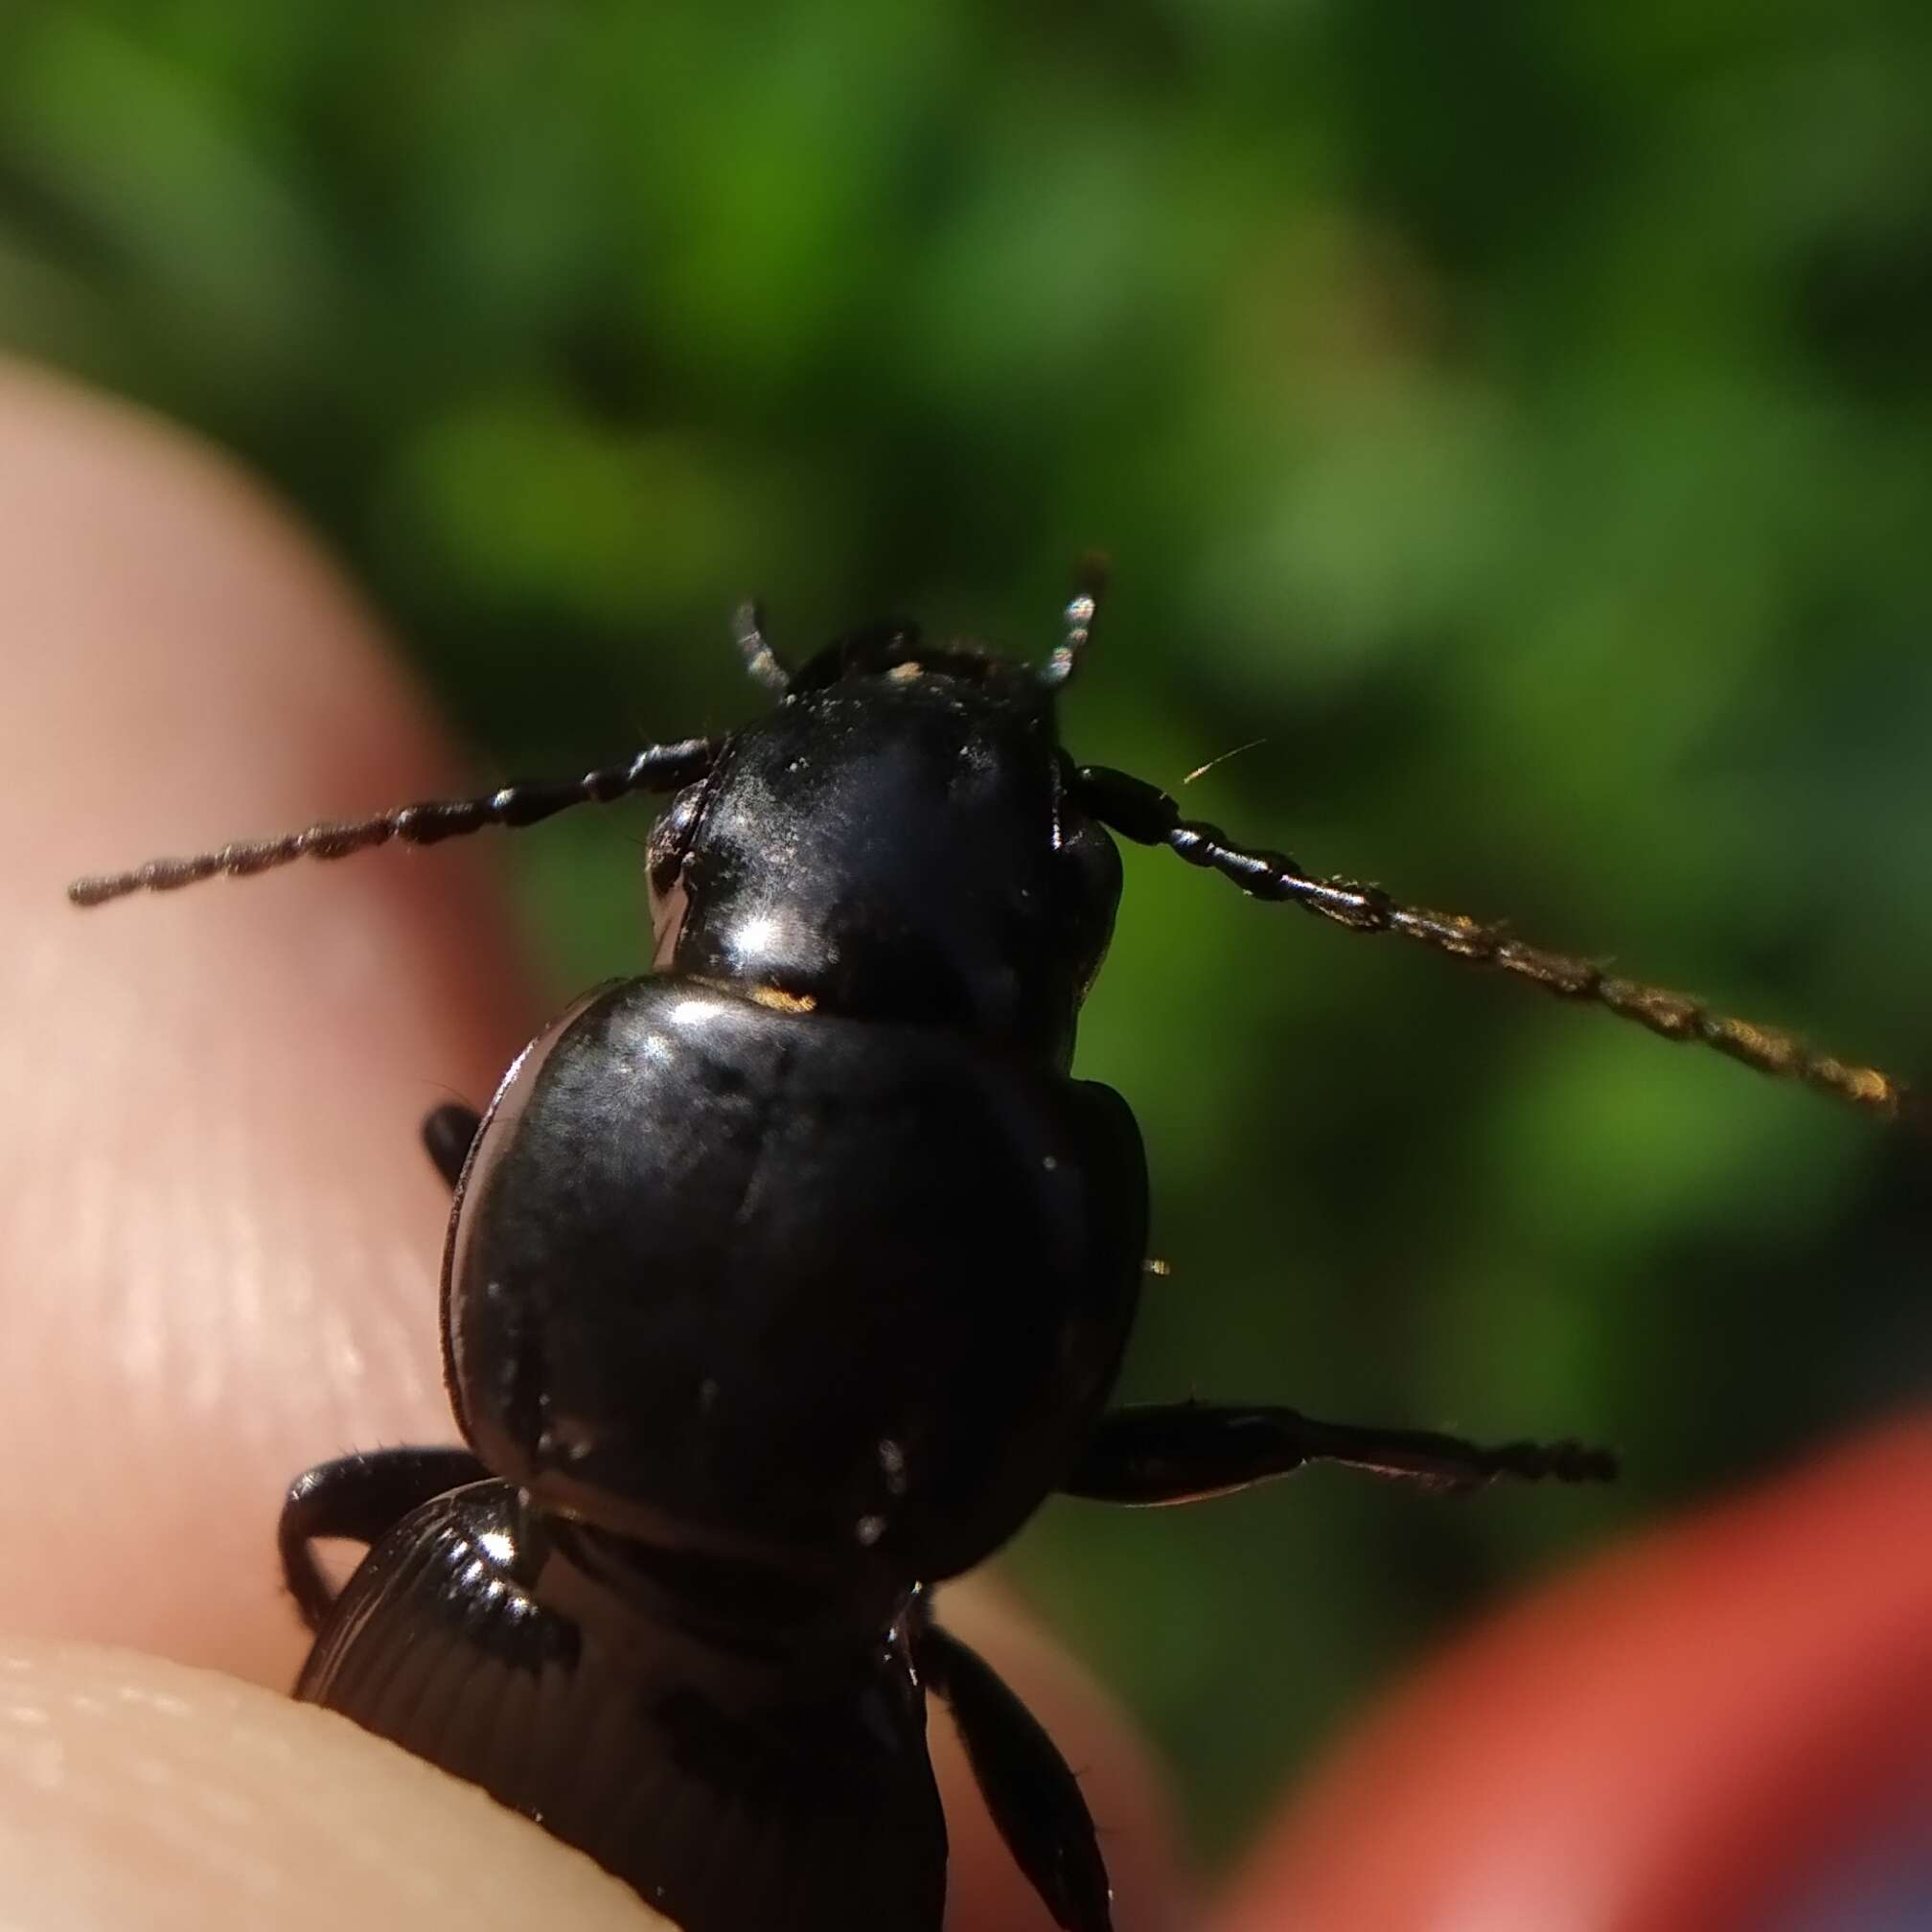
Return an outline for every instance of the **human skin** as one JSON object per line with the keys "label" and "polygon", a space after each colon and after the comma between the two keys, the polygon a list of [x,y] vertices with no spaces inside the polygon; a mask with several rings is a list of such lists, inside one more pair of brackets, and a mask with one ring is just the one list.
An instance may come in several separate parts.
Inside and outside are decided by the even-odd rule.
{"label": "human skin", "polygon": [[[473,788],[364,608],[293,523],[230,464],[151,419],[34,372],[0,368],[0,617],[6,671],[0,750],[11,803],[0,818],[0,1421],[11,1559],[0,1594],[0,1858],[9,1928],[100,1926],[589,1925],[642,1923],[635,1898],[535,1828],[331,1714],[285,1698],[307,1641],[280,1583],[272,1532],[288,1477],[349,1447],[452,1440],[436,1349],[437,1264],[448,1202],[416,1143],[422,1115],[452,1095],[481,1102],[543,1015],[483,849],[388,852],[82,915],[63,900],[66,879],[150,856]],[[1114,1875],[1121,1932],[1171,1923],[1176,1878],[1163,1806],[1146,1757],[1101,1695],[1012,1609],[971,1583],[946,1593],[947,1621],[998,1662],[1081,1772]],[[954,1841],[950,1927],[1025,1932],[1050,1923],[993,1836],[942,1716],[932,1727]]]}

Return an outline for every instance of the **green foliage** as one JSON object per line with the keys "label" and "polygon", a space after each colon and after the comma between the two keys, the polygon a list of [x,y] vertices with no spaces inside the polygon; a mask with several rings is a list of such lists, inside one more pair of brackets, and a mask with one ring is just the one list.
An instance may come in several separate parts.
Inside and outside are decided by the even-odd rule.
{"label": "green foliage", "polygon": [[[1931,16],[1918,0],[1602,7],[1146,4],[1097,16],[953,5],[760,12],[556,4],[15,4],[0,33],[0,338],[174,412],[242,453],[325,528],[496,770],[576,764],[746,713],[723,613],[754,586],[795,645],[885,608],[1044,652],[1073,556],[1098,542],[1117,557],[1117,593],[1067,720],[1075,748],[1164,781],[1259,735],[1193,788],[1201,813],[1320,865],[1587,948],[1893,1064],[1932,1066],[1932,542]],[[1135,858],[1115,961],[1092,1004],[1081,1068],[1125,1090],[1147,1124],[1164,1257],[1129,1373],[1135,1395],[1278,1398],[1339,1416],[1616,1441],[1632,1474],[1614,1497],[1498,1492],[1452,1506],[1321,1475],[1210,1510],[1137,1518],[1057,1505],[1014,1552],[1018,1575],[1136,1703],[1181,1766],[1203,1840],[1216,1848],[1405,1659],[1522,1578],[1928,1386],[1923,1210],[1874,1131],[1818,1103],[1425,958],[1307,926],[1155,858]],[[607,820],[522,839],[507,859],[553,937],[559,990],[638,961],[635,840]]]}

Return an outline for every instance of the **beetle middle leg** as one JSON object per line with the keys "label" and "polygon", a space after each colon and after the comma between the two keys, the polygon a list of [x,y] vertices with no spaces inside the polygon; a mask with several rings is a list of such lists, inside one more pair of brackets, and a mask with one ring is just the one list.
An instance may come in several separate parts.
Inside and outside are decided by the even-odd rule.
{"label": "beetle middle leg", "polygon": [[485,1479],[489,1473],[467,1447],[398,1447],[340,1458],[309,1470],[290,1484],[279,1522],[278,1542],[287,1585],[310,1631],[319,1629],[335,1597],[316,1561],[312,1546],[319,1539],[338,1538],[373,1545],[413,1509],[448,1491]]}
{"label": "beetle middle leg", "polygon": [[970,1766],[1001,1839],[1060,1926],[1070,1932],[1110,1932],[1112,1897],[1092,1821],[1076,1778],[1052,1740],[1016,1693],[976,1651],[932,1621],[929,1598],[921,1592],[908,1613],[912,1659],[929,1688],[948,1705]]}
{"label": "beetle middle leg", "polygon": [[1230,1407],[1190,1403],[1128,1407],[1103,1416],[1080,1463],[1061,1486],[1070,1496],[1139,1506],[1177,1504],[1218,1496],[1287,1475],[1315,1460],[1337,1463],[1446,1491],[1471,1488],[1499,1478],[1613,1481],[1618,1467],[1612,1453],[1566,1439],[1548,1443],[1524,1440],[1489,1447],[1436,1432],[1323,1422],[1284,1407]]}

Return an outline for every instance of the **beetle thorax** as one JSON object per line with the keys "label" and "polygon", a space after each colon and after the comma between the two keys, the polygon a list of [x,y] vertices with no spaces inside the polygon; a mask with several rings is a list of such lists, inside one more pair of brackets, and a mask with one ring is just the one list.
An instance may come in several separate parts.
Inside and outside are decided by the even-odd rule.
{"label": "beetle thorax", "polygon": [[1109,836],[1073,807],[1046,704],[1016,705],[1006,694],[908,666],[798,695],[735,736],[714,773],[676,801],[654,836],[651,862],[656,971],[716,983],[783,1010],[943,1024],[1063,1063],[1070,1050],[1074,1013],[1110,935],[1120,875]]}

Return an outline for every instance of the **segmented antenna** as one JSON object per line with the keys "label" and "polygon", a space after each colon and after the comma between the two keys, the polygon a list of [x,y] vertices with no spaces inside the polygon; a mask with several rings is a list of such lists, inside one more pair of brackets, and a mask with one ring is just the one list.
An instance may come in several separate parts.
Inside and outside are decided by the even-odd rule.
{"label": "segmented antenna", "polygon": [[1091,640],[1101,599],[1105,591],[1109,567],[1105,557],[1096,552],[1084,557],[1076,574],[1076,592],[1064,610],[1065,629],[1062,642],[1049,656],[1038,674],[1043,682],[1053,690],[1063,686],[1072,678]]}
{"label": "segmented antenna", "polygon": [[719,750],[715,740],[690,739],[645,748],[624,765],[601,768],[565,781],[520,781],[470,800],[417,802],[359,820],[316,823],[300,832],[266,840],[237,841],[194,857],[155,859],[126,872],[76,879],[66,890],[75,905],[89,908],[142,890],[171,891],[220,874],[246,877],[305,858],[334,860],[398,840],[413,845],[428,845],[493,826],[520,827],[581,804],[608,802],[637,792],[670,792],[705,774]]}
{"label": "segmented antenna", "polygon": [[748,671],[755,680],[781,695],[789,690],[793,675],[769,642],[764,626],[764,611],[758,603],[748,600],[738,608],[733,619],[734,637]]}
{"label": "segmented antenna", "polygon": [[1854,1106],[1920,1131],[1932,1131],[1932,1109],[1923,1095],[1877,1069],[1819,1053],[1786,1032],[1714,1012],[1695,998],[1607,972],[1594,961],[1528,945],[1472,917],[1401,906],[1378,886],[1311,875],[1284,853],[1235,846],[1216,825],[1183,818],[1176,801],[1160,789],[1121,771],[1090,766],[1078,773],[1084,803],[1101,820],[1137,843],[1166,846],[1191,864],[1214,870],[1255,898],[1286,901],[1355,932],[1397,934],[1468,963],[1516,976],[1558,997],[1597,1005],[1671,1041],[1704,1046],[1774,1077],[1796,1080]]}

